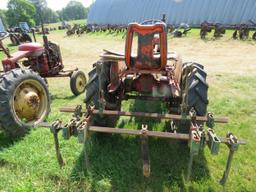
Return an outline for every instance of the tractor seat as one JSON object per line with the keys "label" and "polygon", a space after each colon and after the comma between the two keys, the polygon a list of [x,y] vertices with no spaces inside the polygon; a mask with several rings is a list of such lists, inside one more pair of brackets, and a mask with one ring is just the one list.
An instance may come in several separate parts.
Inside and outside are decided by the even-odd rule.
{"label": "tractor seat", "polygon": [[[158,23],[150,25],[145,25],[136,23],[132,23],[128,25],[128,28],[126,41],[125,56],[125,61],[128,69],[141,70],[160,70],[164,69],[167,63],[167,40],[166,25],[163,23]],[[137,47],[137,55],[134,57],[132,54],[133,46],[136,50]],[[159,52],[155,53],[155,45],[159,45]],[[137,43],[134,38],[134,37],[139,37]]]}

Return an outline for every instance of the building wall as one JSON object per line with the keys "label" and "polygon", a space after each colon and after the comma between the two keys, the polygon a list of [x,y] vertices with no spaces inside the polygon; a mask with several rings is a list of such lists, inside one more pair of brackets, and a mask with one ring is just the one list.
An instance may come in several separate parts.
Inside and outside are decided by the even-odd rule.
{"label": "building wall", "polygon": [[200,25],[203,21],[223,23],[224,24],[238,24],[242,22],[245,22],[251,19],[256,20],[256,0],[96,0],[90,10],[88,17],[88,23],[93,24],[127,24],[131,22],[141,22],[148,19],[161,19],[161,14],[166,14],[167,20],[168,23],[177,25],[183,22],[192,25]]}

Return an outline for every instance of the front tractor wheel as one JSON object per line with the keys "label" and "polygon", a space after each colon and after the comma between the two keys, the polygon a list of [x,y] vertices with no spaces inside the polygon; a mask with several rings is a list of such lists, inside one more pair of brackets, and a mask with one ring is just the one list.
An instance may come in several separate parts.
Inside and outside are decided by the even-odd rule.
{"label": "front tractor wheel", "polygon": [[8,72],[1,77],[0,82],[0,121],[1,127],[5,130],[7,134],[13,137],[19,137],[25,135],[29,128],[34,126],[43,121],[47,116],[50,110],[50,99],[48,90],[47,85],[43,78],[36,73],[30,70],[19,69],[15,69]]}
{"label": "front tractor wheel", "polygon": [[74,71],[71,76],[70,79],[70,86],[72,93],[76,96],[81,95],[79,94],[84,93],[86,84],[87,82],[85,74],[81,71]]}

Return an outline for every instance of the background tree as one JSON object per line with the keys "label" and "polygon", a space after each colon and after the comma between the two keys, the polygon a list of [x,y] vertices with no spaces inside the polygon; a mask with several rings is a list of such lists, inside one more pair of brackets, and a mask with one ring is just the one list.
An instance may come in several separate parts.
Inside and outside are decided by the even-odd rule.
{"label": "background tree", "polygon": [[74,1],[70,1],[65,8],[64,7],[60,13],[59,11],[59,16],[64,20],[73,20],[84,19],[88,16],[87,15],[86,9],[81,2]]}
{"label": "background tree", "polygon": [[9,0],[7,7],[8,9],[6,13],[6,17],[9,27],[13,27],[18,25],[19,22],[26,22],[30,25],[28,26],[34,26],[35,24],[34,15],[35,17],[36,10],[33,4],[26,0]]}
{"label": "background tree", "polygon": [[31,4],[32,2],[36,9],[35,21],[38,26],[41,22],[39,14],[40,12],[44,23],[54,23],[59,21],[59,19],[57,13],[51,9],[47,7],[47,3],[46,0],[30,0]]}
{"label": "background tree", "polygon": [[59,21],[59,17],[57,13],[51,9],[47,7],[42,10],[42,15],[44,23],[55,23]]}

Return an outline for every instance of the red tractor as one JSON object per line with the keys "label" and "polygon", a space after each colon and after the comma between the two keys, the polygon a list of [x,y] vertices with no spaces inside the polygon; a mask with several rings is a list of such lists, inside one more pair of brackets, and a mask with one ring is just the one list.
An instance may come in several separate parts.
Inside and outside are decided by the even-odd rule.
{"label": "red tractor", "polygon": [[47,36],[43,35],[44,45],[37,43],[26,43],[19,46],[17,52],[11,54],[8,49],[3,46],[2,40],[10,35],[6,32],[2,32],[0,35],[0,47],[6,55],[6,58],[2,60],[3,71],[0,71],[1,74],[0,79],[0,125],[9,135],[14,136],[24,135],[28,128],[36,125],[44,120],[47,116],[50,110],[50,97],[45,78],[52,77],[70,77],[70,87],[74,95],[78,95],[84,92],[86,83],[86,78],[85,74],[77,69],[73,70],[64,70],[64,67],[59,46],[55,43],[48,41]]}
{"label": "red tractor", "polygon": [[[143,173],[147,178],[150,174],[150,163],[149,154],[148,137],[155,137],[180,140],[188,142],[190,149],[187,177],[189,179],[191,172],[194,155],[199,155],[207,144],[212,154],[218,154],[220,143],[225,143],[228,147],[230,151],[225,172],[220,184],[224,185],[228,177],[232,158],[234,153],[238,148],[239,144],[246,144],[238,140],[232,133],[228,133],[225,138],[220,138],[215,134],[214,127],[215,123],[227,123],[227,118],[213,118],[212,113],[207,113],[208,97],[208,85],[206,81],[206,75],[203,65],[191,62],[187,63],[183,63],[178,55],[174,52],[168,52],[167,45],[167,28],[164,22],[155,20],[151,20],[141,23],[143,24],[133,23],[129,24],[126,39],[125,54],[108,51],[101,55],[101,59],[93,65],[93,69],[89,73],[89,81],[86,87],[86,108],[84,111],[81,105],[74,108],[69,108],[65,107],[59,110],[65,112],[74,112],[73,118],[69,122],[64,124],[59,119],[51,124],[44,123],[40,125],[46,127],[50,127],[54,136],[58,161],[62,167],[64,164],[60,151],[57,133],[62,129],[63,135],[67,140],[71,136],[78,136],[79,141],[84,142],[85,158],[85,165],[87,169],[91,169],[88,159],[91,144],[90,137],[92,133],[119,134],[127,134],[139,136],[141,140],[141,144],[143,163]],[[150,119],[167,120],[169,124],[169,129],[164,132],[154,130],[147,124],[141,124],[141,130],[125,128],[116,128],[115,124],[119,116],[134,117],[141,117]],[[150,101],[160,101],[166,106],[166,110],[160,113],[156,113],[136,111],[121,111],[121,101],[131,99]],[[148,101],[148,105],[152,104]]]}
{"label": "red tractor", "polygon": [[[193,107],[199,116],[205,116],[208,102],[207,95],[208,86],[206,82],[206,73],[202,65],[195,63],[187,63],[183,64],[179,56],[174,52],[167,52],[167,37],[166,26],[162,21],[152,25],[148,21],[141,24],[129,24],[126,41],[125,54],[115,53],[107,51],[101,56],[102,60],[98,61],[94,68],[89,74],[89,81],[87,87],[86,98],[85,100],[87,105],[93,104],[98,109],[101,105],[104,109],[111,110],[120,110],[121,100],[134,99],[161,100],[165,102],[170,113],[187,114]],[[109,126],[108,124],[113,122],[111,116],[98,116],[93,119],[94,124],[105,126]],[[101,69],[101,73],[97,73],[96,66]],[[133,92],[138,92],[137,96],[134,96]],[[134,42],[138,42],[137,46]],[[137,51],[133,55],[132,52]],[[186,87],[187,82],[188,86]]]}

